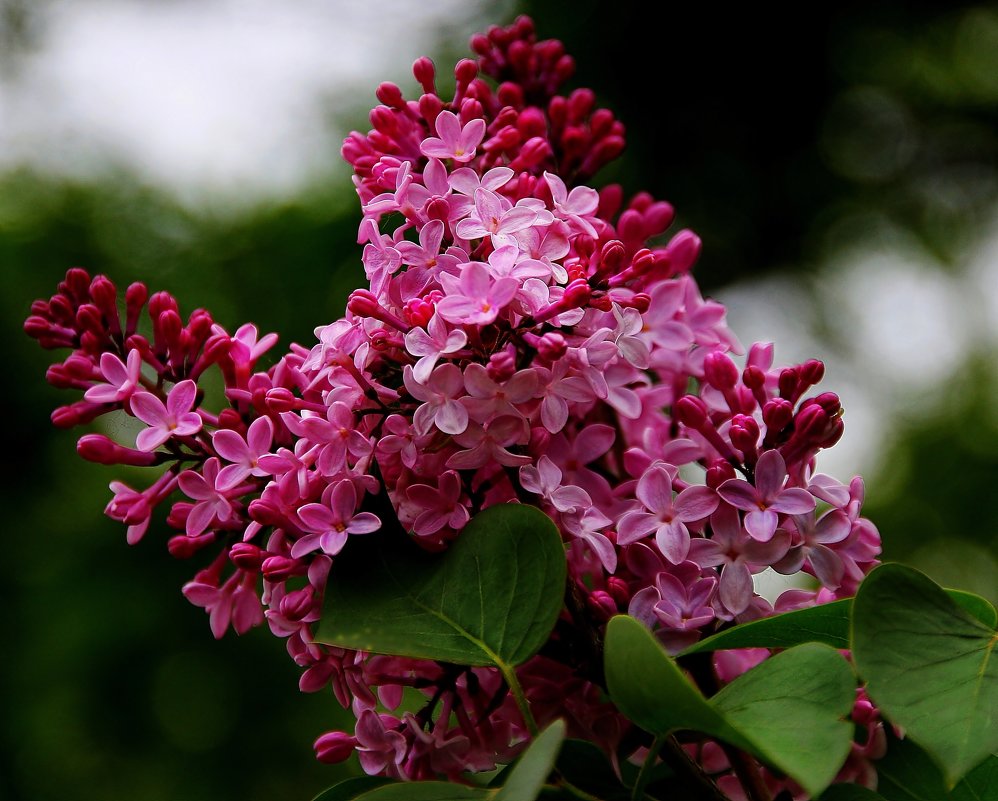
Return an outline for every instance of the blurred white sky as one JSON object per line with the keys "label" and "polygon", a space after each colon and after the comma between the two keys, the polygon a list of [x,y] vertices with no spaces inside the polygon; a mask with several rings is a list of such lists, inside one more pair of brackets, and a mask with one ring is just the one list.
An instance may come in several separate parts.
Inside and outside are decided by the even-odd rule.
{"label": "blurred white sky", "polygon": [[[373,105],[376,83],[392,79],[413,92],[410,62],[444,43],[460,53],[472,32],[510,20],[515,8],[509,0],[382,0],[376,4],[341,0],[158,0],[10,0],[27,10],[38,47],[17,57],[0,57],[0,170],[25,163],[43,171],[86,177],[122,165],[189,204],[237,208],[290,196],[338,168],[344,113],[354,115]],[[949,375],[961,367],[967,349],[993,350],[998,342],[998,227],[983,247],[948,274],[901,236],[872,237],[824,266],[815,279],[771,278],[726,288],[718,298],[728,304],[732,324],[742,341],[775,340],[779,364],[819,356],[829,365],[825,386],[840,392],[846,411],[846,435],[841,444],[821,457],[820,469],[846,479],[858,472],[873,473],[894,420],[929,408]]]}
{"label": "blurred white sky", "polygon": [[375,4],[346,0],[297,0],[282,4],[269,0],[28,0],[23,4],[38,40],[37,50],[2,64],[6,73],[0,76],[0,168],[25,162],[47,171],[86,177],[111,165],[133,169],[150,182],[165,186],[190,203],[215,198],[233,200],[289,194],[339,165],[338,149],[346,130],[341,115],[373,106],[378,82],[391,79],[405,87],[416,87],[409,68],[416,57],[435,51],[442,41],[463,49],[470,34],[488,24],[509,22],[511,3],[476,0],[380,0]]}

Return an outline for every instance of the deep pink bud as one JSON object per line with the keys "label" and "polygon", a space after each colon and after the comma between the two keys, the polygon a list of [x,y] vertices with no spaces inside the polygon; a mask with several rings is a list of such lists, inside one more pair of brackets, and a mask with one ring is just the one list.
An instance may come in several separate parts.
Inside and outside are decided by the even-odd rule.
{"label": "deep pink bud", "polygon": [[383,82],[378,87],[376,91],[376,96],[379,101],[386,106],[396,109],[401,109],[404,105],[404,99],[401,90],[396,84],[389,82]]}
{"label": "deep pink bud", "polygon": [[426,213],[428,218],[443,221],[447,221],[450,213],[450,208],[445,198],[435,197],[426,205]]}
{"label": "deep pink bud", "polygon": [[552,362],[557,360],[563,357],[567,351],[568,345],[563,335],[557,332],[548,332],[540,337],[536,345],[538,353],[542,358]]}
{"label": "deep pink bud", "polygon": [[152,466],[158,462],[159,458],[155,452],[145,452],[122,446],[102,434],[86,434],[77,441],[77,452],[83,458],[89,461],[106,465],[123,464],[135,466]]}
{"label": "deep pink bud", "polygon": [[782,398],[778,398],[767,401],[763,408],[763,419],[770,434],[774,434],[784,429],[793,418],[793,407],[790,402]]}
{"label": "deep pink bud", "polygon": [[753,390],[759,389],[764,387],[766,379],[764,371],[757,366],[752,365],[745,368],[742,374],[742,380],[745,385]]}
{"label": "deep pink bud", "polygon": [[705,377],[708,383],[718,389],[724,390],[733,388],[738,380],[738,369],[732,360],[724,353],[716,351],[710,353],[705,357],[704,366]]}
{"label": "deep pink bud", "polygon": [[707,486],[713,489],[717,489],[724,481],[737,477],[734,468],[728,461],[718,459],[712,462],[706,471],[705,481]]}
{"label": "deep pink bud", "polygon": [[423,90],[426,95],[434,95],[436,91],[434,83],[435,77],[435,68],[433,63],[429,58],[424,56],[417,59],[413,64],[412,71],[415,78],[420,84]]}
{"label": "deep pink bud", "polygon": [[690,428],[699,431],[709,426],[707,406],[700,398],[692,395],[685,395],[677,400],[673,407],[673,416],[680,422]]}
{"label": "deep pink bud", "polygon": [[265,578],[272,582],[280,582],[297,575],[303,575],[306,571],[305,565],[302,561],[279,555],[273,555],[264,559],[261,565],[261,569]]}
{"label": "deep pink bud", "polygon": [[51,414],[52,423],[60,428],[69,428],[89,422],[108,409],[106,405],[96,404],[81,400],[69,405],[56,408]]}
{"label": "deep pink bud", "polygon": [[180,535],[172,537],[168,540],[167,547],[170,554],[173,558],[184,559],[191,558],[205,547],[213,543],[216,537],[214,532],[207,532],[199,537],[190,537],[186,535]]}
{"label": "deep pink bud", "polygon": [[825,368],[822,361],[814,359],[809,359],[801,365],[801,377],[808,385],[812,386],[820,382],[824,376]]}
{"label": "deep pink bud", "polygon": [[358,743],[357,738],[344,732],[327,732],[319,737],[314,744],[317,760],[324,763],[331,764],[342,762],[352,755]]}
{"label": "deep pink bud", "polygon": [[269,411],[276,413],[291,411],[298,408],[298,400],[294,394],[288,389],[282,387],[278,387],[268,390],[265,397],[265,403]]}
{"label": "deep pink bud", "polygon": [[799,374],[797,368],[790,367],[783,369],[780,373],[778,383],[779,392],[781,397],[796,402],[799,382]]}
{"label": "deep pink bud", "polygon": [[500,382],[508,380],[516,371],[516,351],[504,350],[493,354],[490,358],[486,368],[489,376],[493,381]]}
{"label": "deep pink bud", "polygon": [[729,436],[732,443],[749,461],[754,461],[760,430],[757,422],[750,416],[739,414],[733,417],[729,431]]}
{"label": "deep pink bud", "polygon": [[474,60],[468,59],[461,59],[455,66],[455,76],[458,86],[462,85],[466,86],[478,75],[478,65]]}
{"label": "deep pink bud", "polygon": [[588,596],[587,601],[587,605],[593,613],[597,620],[604,621],[608,620],[619,612],[617,604],[613,597],[608,592],[597,590]]}
{"label": "deep pink bud", "polygon": [[547,129],[547,121],[542,111],[535,107],[530,107],[525,109],[518,115],[516,123],[518,129],[524,139],[529,139],[535,137],[542,137],[546,135]]}
{"label": "deep pink bud", "polygon": [[243,570],[250,571],[259,571],[264,557],[265,552],[255,545],[247,542],[237,542],[230,547],[229,554],[229,559],[234,565]]}
{"label": "deep pink bud", "polygon": [[282,615],[290,620],[299,621],[311,612],[315,604],[314,589],[310,584],[300,589],[290,592],[282,598],[279,604],[279,610]]}
{"label": "deep pink bud", "polygon": [[616,576],[611,576],[607,581],[607,590],[616,603],[618,608],[626,608],[631,598],[631,594],[627,582]]}

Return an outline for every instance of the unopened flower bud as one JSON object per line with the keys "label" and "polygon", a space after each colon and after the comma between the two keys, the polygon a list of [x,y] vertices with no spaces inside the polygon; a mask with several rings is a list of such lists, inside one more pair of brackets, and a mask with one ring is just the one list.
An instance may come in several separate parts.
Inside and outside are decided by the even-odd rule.
{"label": "unopened flower bud", "polygon": [[342,732],[335,731],[323,734],[313,743],[316,757],[321,763],[334,764],[344,761],[352,755],[358,743],[356,737]]}
{"label": "unopened flower bud", "polygon": [[255,545],[247,542],[239,542],[232,545],[229,551],[229,559],[235,566],[243,570],[250,571],[256,571],[260,570],[262,562],[265,556],[265,552]]}
{"label": "unopened flower bud", "polygon": [[732,360],[724,353],[716,351],[710,353],[705,357],[704,364],[705,377],[708,383],[718,389],[724,390],[733,388],[738,380],[738,369]]}
{"label": "unopened flower bud", "polygon": [[123,464],[135,466],[151,466],[157,463],[159,458],[155,452],[145,452],[122,446],[103,434],[87,434],[79,439],[77,445],[77,452],[83,458],[89,461],[106,465]]}

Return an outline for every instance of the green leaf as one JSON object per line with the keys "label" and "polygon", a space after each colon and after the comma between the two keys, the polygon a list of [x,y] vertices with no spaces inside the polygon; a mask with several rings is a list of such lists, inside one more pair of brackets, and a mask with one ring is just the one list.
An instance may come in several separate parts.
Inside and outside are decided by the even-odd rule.
{"label": "green leaf", "polygon": [[485,801],[493,798],[493,791],[481,788],[436,781],[420,781],[391,783],[358,795],[350,801]]}
{"label": "green leaf", "polygon": [[509,669],[533,656],[547,639],[555,623],[563,601],[566,569],[563,541],[551,520],[533,506],[514,504],[493,506],[476,515],[444,554],[427,554],[399,531],[358,537],[333,563],[316,640],[331,645],[379,653],[445,661],[466,665],[495,665]]}
{"label": "green leaf", "polygon": [[605,649],[607,682],[611,697],[625,715],[641,727],[656,735],[666,735],[681,729],[692,729],[720,738],[763,759],[788,774],[815,796],[824,789],[844,762],[850,748],[852,725],[843,719],[852,708],[856,680],[844,659],[832,648],[815,642],[802,645],[772,656],[725,687],[709,701],[690,682],[646,627],[632,618],[618,615],[608,623]]}
{"label": "green leaf", "polygon": [[756,647],[775,648],[787,648],[805,642],[820,642],[836,648],[848,648],[849,619],[852,599],[838,601],[784,613],[738,625],[706,638],[683,651],[682,655],[726,649]]}
{"label": "green leaf", "polygon": [[[852,598],[784,613],[738,625],[706,638],[686,649],[680,655],[736,648],[763,647],[771,649],[786,648],[809,641],[819,642],[841,649],[849,648],[849,629]],[[945,591],[957,604],[987,626],[994,627],[998,622],[998,613],[987,599],[969,592],[951,589]]]}
{"label": "green leaf", "polygon": [[869,695],[889,720],[898,725],[938,763],[949,787],[998,748],[998,658],[992,658],[998,639],[998,633],[962,609],[942,589],[922,573],[899,564],[885,564],[872,571],[860,587],[854,604],[852,652],[858,671],[866,681]]}
{"label": "green leaf", "polygon": [[348,778],[325,790],[315,797],[312,801],[354,801],[358,796],[367,791],[392,782],[389,778],[365,775]]}
{"label": "green leaf", "polygon": [[991,756],[973,770],[951,790],[947,791],[943,775],[926,753],[910,740],[899,740],[891,738],[886,756],[874,763],[878,774],[878,791],[886,801],[993,801],[998,798],[998,756]]}
{"label": "green leaf", "polygon": [[518,759],[510,772],[504,785],[495,797],[494,801],[534,801],[537,797],[552,771],[565,735],[565,723],[557,719],[536,737],[527,749]]}

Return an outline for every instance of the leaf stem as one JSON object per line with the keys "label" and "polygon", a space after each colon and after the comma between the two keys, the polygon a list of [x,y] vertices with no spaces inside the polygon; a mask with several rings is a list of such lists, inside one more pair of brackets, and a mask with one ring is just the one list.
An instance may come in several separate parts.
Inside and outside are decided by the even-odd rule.
{"label": "leaf stem", "polygon": [[514,667],[503,663],[497,663],[497,664],[513,695],[519,710],[532,737],[537,737],[540,730],[530,710],[524,691],[516,676]]}
{"label": "leaf stem", "polygon": [[631,801],[641,801],[644,795],[644,789],[647,783],[652,769],[660,751],[666,740],[665,735],[657,735],[649,749],[640,769],[631,793]]}

